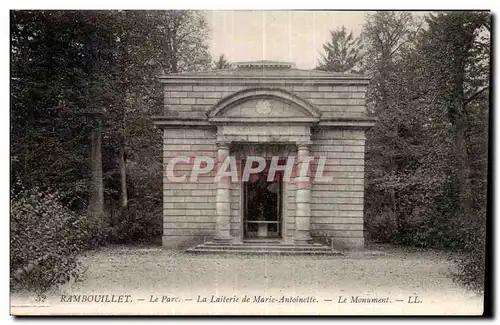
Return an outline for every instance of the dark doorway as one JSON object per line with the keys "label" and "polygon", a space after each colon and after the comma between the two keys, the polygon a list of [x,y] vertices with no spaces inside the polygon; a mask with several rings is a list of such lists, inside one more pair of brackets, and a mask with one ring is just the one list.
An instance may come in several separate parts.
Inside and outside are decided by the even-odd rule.
{"label": "dark doorway", "polygon": [[251,175],[249,181],[243,183],[244,225],[244,239],[282,238],[282,191],[282,180],[283,172],[276,172],[275,176],[273,181],[267,181],[268,173],[268,168],[271,161],[267,161],[265,170],[258,174]]}

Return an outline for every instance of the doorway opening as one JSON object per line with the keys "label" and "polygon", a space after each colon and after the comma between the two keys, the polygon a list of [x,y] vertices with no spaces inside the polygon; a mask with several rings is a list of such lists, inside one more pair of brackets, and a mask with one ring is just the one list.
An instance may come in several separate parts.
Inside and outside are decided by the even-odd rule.
{"label": "doorway opening", "polygon": [[270,161],[266,161],[266,169],[260,173],[250,175],[248,182],[243,182],[243,239],[278,239],[282,238],[282,223],[283,189],[283,171],[277,171],[273,181],[267,181]]}

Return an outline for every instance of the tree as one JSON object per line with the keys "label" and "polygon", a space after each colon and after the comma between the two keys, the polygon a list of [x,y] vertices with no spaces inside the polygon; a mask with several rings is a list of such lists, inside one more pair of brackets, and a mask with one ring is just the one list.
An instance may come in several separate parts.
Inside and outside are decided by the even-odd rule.
{"label": "tree", "polygon": [[373,95],[378,97],[378,103],[382,105],[387,109],[390,105],[390,94],[388,88],[391,81],[391,74],[394,70],[394,64],[402,55],[415,46],[416,36],[420,29],[419,22],[410,12],[380,11],[367,15],[363,27],[362,35],[365,42],[366,53],[365,57],[368,73],[372,78],[372,85],[371,89],[376,93]]}
{"label": "tree", "polygon": [[454,199],[451,205],[452,217],[463,231],[466,252],[468,252],[468,260],[458,263],[461,272],[460,279],[467,284],[481,285],[484,280],[486,216],[486,191],[488,163],[488,124],[490,76],[490,43],[491,15],[486,12],[449,12],[429,16],[427,20],[429,28],[425,35],[423,47],[425,51],[425,58],[429,68],[427,75],[428,84],[435,107],[445,114],[453,150],[451,163],[450,177],[453,181],[450,191]]}
{"label": "tree", "polygon": [[487,94],[489,87],[489,41],[480,41],[489,27],[489,17],[487,13],[454,12],[446,14],[439,14],[428,18],[429,29],[425,46],[426,54],[429,63],[435,70],[429,74],[430,81],[435,88],[438,106],[445,111],[452,127],[457,175],[457,190],[460,194],[460,214],[468,215],[471,204],[472,196],[470,192],[470,169],[468,165],[469,155],[467,151],[466,134],[472,107],[470,104]]}
{"label": "tree", "polygon": [[161,24],[157,24],[156,29],[166,37],[161,39],[158,44],[166,56],[165,58],[164,73],[176,73],[184,71],[199,71],[209,69],[211,61],[206,42],[208,38],[208,29],[206,21],[202,13],[197,11],[179,10],[173,10],[171,11],[158,11],[154,12],[155,19],[160,20]]}
{"label": "tree", "polygon": [[466,284],[480,286],[484,278],[484,250],[485,238],[488,130],[490,51],[489,37],[490,19],[486,12],[448,12],[427,16],[424,27],[408,13],[388,12],[367,15],[363,33],[366,44],[367,72],[372,78],[367,96],[370,112],[379,118],[376,125],[367,132],[366,167],[366,210],[365,227],[373,239],[408,245],[466,250],[465,259],[457,261],[460,280]]}
{"label": "tree", "polygon": [[[365,46],[366,73],[372,78],[368,89],[367,102],[371,114],[377,116],[378,121],[374,127],[367,132],[367,210],[370,215],[367,219],[367,228],[374,236],[397,242],[408,240],[407,236],[409,224],[417,224],[428,210],[421,209],[417,211],[414,207],[427,207],[429,198],[434,194],[430,190],[429,185],[433,184],[434,188],[438,188],[440,174],[436,172],[432,181],[427,176],[424,164],[428,151],[425,143],[432,143],[433,125],[430,126],[422,109],[422,103],[417,100],[420,95],[421,60],[419,55],[414,51],[416,39],[412,36],[418,32],[418,26],[409,12],[377,12],[366,16],[362,34]],[[415,193],[428,193],[417,197]]]}
{"label": "tree", "polygon": [[[111,216],[115,206],[125,208],[139,218],[154,210],[149,206],[161,208],[161,132],[151,124],[150,116],[161,110],[163,98],[161,85],[156,78],[158,75],[191,70],[209,69],[210,57],[206,43],[207,33],[206,24],[201,13],[190,11],[13,11],[11,20],[12,38],[12,121],[11,125],[12,143],[12,178],[27,187],[39,186],[63,192],[64,202],[80,212],[85,211],[91,191],[91,171],[89,158],[92,127],[81,115],[99,112],[104,114],[101,129],[103,191],[107,214]],[[132,224],[137,234],[148,235],[138,226],[141,222],[112,217],[126,226]],[[161,220],[161,214],[156,214],[153,218]]]}
{"label": "tree", "polygon": [[361,73],[362,53],[362,41],[360,37],[354,38],[352,31],[348,33],[345,27],[343,26],[335,30],[330,30],[331,41],[324,44],[323,47],[325,54],[321,54],[321,58],[317,67],[317,69],[327,71],[343,73]]}
{"label": "tree", "polygon": [[224,54],[221,54],[218,59],[218,60],[212,62],[212,70],[216,70],[227,69],[231,68],[231,63],[225,58]]}
{"label": "tree", "polygon": [[102,158],[102,135],[101,130],[102,118],[101,114],[87,114],[89,117],[90,123],[93,124],[93,128],[91,132],[90,165],[90,173],[91,183],[90,196],[88,206],[88,214],[92,222],[98,223],[95,226],[99,227],[99,223],[103,222],[104,216],[104,188],[103,181]]}
{"label": "tree", "polygon": [[89,191],[89,170],[90,133],[91,127],[81,115],[86,112],[100,110],[107,101],[107,96],[100,82],[109,65],[110,54],[107,50],[108,36],[96,29],[95,12],[49,11],[12,11],[11,16],[12,44],[11,49],[12,66],[11,75],[12,84],[11,127],[12,178],[26,187],[36,187],[60,191],[66,204],[75,209],[84,209]]}

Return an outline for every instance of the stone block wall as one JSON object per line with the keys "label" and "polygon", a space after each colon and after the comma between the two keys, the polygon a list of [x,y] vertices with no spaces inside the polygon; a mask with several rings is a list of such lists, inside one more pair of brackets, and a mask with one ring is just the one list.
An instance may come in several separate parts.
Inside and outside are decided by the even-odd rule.
{"label": "stone block wall", "polygon": [[[197,182],[189,183],[189,176],[193,165],[178,163],[175,169],[175,176],[189,175],[185,182],[179,183],[169,181],[164,172],[163,185],[163,247],[186,247],[195,243],[211,240],[215,226],[215,209],[216,187],[213,181],[213,173],[199,175]],[[171,158],[178,156],[187,156],[192,157],[204,155],[215,159],[215,152],[216,130],[204,128],[186,128],[164,128],[163,151],[164,169]]]}
{"label": "stone block wall", "polygon": [[364,130],[347,130],[315,129],[312,133],[312,139],[311,154],[315,156],[326,156],[325,170],[324,175],[333,176],[333,181],[326,183],[313,181],[311,192],[311,206],[312,218],[311,222],[312,236],[332,239],[339,246],[354,247],[362,247],[364,242],[363,237],[363,205],[364,183],[364,147],[365,141]]}
{"label": "stone block wall", "polygon": [[[366,86],[362,84],[358,85],[322,85],[305,83],[300,85],[283,83],[274,85],[272,87],[286,90],[292,92],[314,104],[322,113],[322,118],[339,117],[362,117],[366,115],[365,98]],[[227,85],[222,83],[213,85],[186,85],[164,84],[164,112],[166,115],[190,118],[206,118],[205,114],[209,109],[223,98],[232,94],[237,91],[243,90],[249,88],[258,88],[259,84],[249,82],[247,85]]]}

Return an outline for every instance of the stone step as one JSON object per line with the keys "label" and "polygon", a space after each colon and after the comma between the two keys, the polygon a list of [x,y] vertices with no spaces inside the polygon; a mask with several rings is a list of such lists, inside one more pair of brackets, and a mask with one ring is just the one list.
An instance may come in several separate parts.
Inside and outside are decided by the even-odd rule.
{"label": "stone step", "polygon": [[283,250],[302,251],[305,250],[321,250],[330,251],[331,249],[327,247],[301,247],[273,245],[248,245],[234,246],[212,245],[200,245],[195,247],[200,248],[216,249],[237,250],[243,249],[260,250],[270,249]]}
{"label": "stone step", "polygon": [[330,249],[330,247],[322,245],[302,245],[284,244],[280,244],[276,243],[272,244],[265,244],[259,243],[261,244],[254,243],[250,244],[246,243],[236,244],[228,244],[210,243],[206,243],[202,245],[204,246],[211,247],[232,247],[236,248],[241,247],[271,247],[292,248],[298,248],[296,249],[304,248],[320,248],[324,247]]}
{"label": "stone step", "polygon": [[279,237],[275,236],[273,237],[239,237],[245,242],[259,241],[262,242],[279,242],[283,241],[283,237]]}
{"label": "stone step", "polygon": [[206,242],[202,245],[222,245],[227,246],[258,245],[269,245],[290,246],[296,246],[300,247],[305,246],[309,247],[313,246],[314,247],[321,246],[325,247],[327,246],[322,244],[316,243],[303,243],[299,244],[295,243],[287,243],[278,241],[274,242],[266,242],[248,241],[229,243],[214,242],[210,241],[212,242]]}
{"label": "stone step", "polygon": [[214,251],[234,252],[236,252],[234,253],[246,251],[244,252],[265,252],[270,251],[288,253],[329,253],[334,251],[328,250],[294,250],[274,249],[276,248],[270,249],[244,249],[244,248],[236,250],[231,250],[220,248],[192,248],[187,251],[192,252],[196,251],[198,252],[202,252],[216,250]]}
{"label": "stone step", "polygon": [[240,243],[228,243],[208,242],[188,249],[187,252],[194,253],[244,253],[267,254],[293,254],[297,255],[301,254],[310,255],[308,254],[336,255],[342,255],[341,253],[333,250],[329,247],[318,243],[310,244],[304,244],[258,243],[250,243],[246,242]]}
{"label": "stone step", "polygon": [[231,250],[210,248],[203,249],[191,248],[186,251],[190,253],[209,254],[256,254],[291,255],[342,255],[340,252],[328,250],[329,251],[319,250],[300,251],[284,250],[268,250],[270,249],[262,250],[246,250],[248,249]]}

